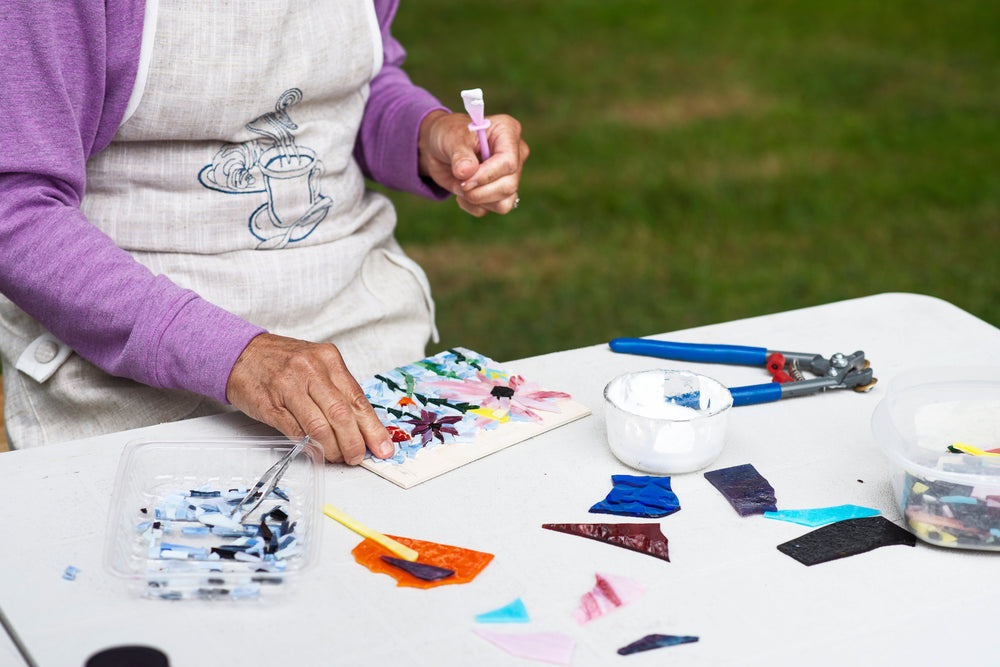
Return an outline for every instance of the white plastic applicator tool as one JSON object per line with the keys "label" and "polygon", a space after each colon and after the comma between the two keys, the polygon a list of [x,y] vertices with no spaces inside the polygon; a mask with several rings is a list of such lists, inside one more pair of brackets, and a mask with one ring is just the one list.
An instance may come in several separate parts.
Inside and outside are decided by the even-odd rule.
{"label": "white plastic applicator tool", "polygon": [[485,106],[483,93],[482,89],[477,88],[461,91],[461,96],[463,100],[466,111],[473,121],[468,126],[470,131],[477,132],[479,140],[481,160],[484,161],[490,157],[490,153],[485,130],[490,126],[490,121],[485,118]]}

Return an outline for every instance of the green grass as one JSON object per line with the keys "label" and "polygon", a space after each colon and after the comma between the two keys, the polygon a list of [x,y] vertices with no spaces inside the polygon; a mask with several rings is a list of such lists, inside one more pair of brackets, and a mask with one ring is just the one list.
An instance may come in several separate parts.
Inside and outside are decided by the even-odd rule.
{"label": "green grass", "polygon": [[423,0],[402,3],[394,31],[407,50],[410,76],[458,110],[462,88],[483,87],[489,113],[508,112],[521,120],[532,151],[521,186],[521,208],[506,217],[471,218],[454,207],[396,194],[402,244],[427,270],[437,298],[442,346],[465,345],[502,360],[603,342],[615,336],[649,334],[887,291],[914,291],[942,297],[996,325],[1000,323],[1000,44],[1000,5],[994,2],[842,1],[837,3],[608,0],[511,0],[493,3]]}

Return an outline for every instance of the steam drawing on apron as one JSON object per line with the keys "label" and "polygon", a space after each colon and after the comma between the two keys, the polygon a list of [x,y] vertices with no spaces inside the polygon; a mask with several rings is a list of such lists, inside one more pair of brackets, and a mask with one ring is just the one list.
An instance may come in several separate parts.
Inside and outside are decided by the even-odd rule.
{"label": "steam drawing on apron", "polygon": [[238,144],[227,144],[218,151],[211,162],[200,171],[198,179],[206,188],[229,194],[266,193],[266,201],[255,209],[249,216],[249,231],[260,240],[257,249],[276,249],[306,238],[326,216],[334,200],[320,193],[320,181],[323,171],[323,163],[312,149],[295,144],[293,133],[298,127],[289,114],[289,108],[301,101],[303,94],[298,88],[292,88],[280,95],[273,112],[266,113],[247,124],[246,128],[270,141],[270,147],[263,146],[264,140],[253,140]]}

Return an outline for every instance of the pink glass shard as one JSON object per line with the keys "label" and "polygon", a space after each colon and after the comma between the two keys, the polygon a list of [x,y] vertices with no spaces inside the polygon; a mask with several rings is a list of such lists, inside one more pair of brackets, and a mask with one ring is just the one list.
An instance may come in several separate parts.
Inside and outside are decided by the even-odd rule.
{"label": "pink glass shard", "polygon": [[668,541],[661,531],[659,524],[627,523],[576,523],[572,524],[543,524],[542,528],[591,539],[656,557],[669,562]]}
{"label": "pink glass shard", "polygon": [[633,601],[641,595],[643,588],[636,582],[628,578],[599,573],[595,574],[596,584],[592,590],[581,597],[581,606],[574,611],[574,615],[579,624],[585,624]]}
{"label": "pink glass shard", "polygon": [[561,665],[569,665],[576,642],[569,636],[559,633],[546,632],[538,633],[500,633],[478,629],[473,629],[474,633],[510,654],[518,657]]}

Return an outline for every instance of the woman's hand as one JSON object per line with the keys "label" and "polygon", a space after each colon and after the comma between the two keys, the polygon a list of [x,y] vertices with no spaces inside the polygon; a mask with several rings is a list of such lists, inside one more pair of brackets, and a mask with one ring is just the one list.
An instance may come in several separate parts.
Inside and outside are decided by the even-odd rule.
{"label": "woman's hand", "polygon": [[471,120],[469,115],[438,110],[430,113],[421,124],[418,143],[418,157],[420,173],[431,178],[441,187],[455,194],[460,208],[479,218],[488,212],[507,213],[518,205],[518,190],[524,164],[529,154],[529,147],[521,136],[521,125],[515,118],[505,115],[487,116],[491,123],[486,131],[491,155],[485,162],[480,163],[477,153],[478,135],[467,128]]}
{"label": "woman's hand", "polygon": [[234,365],[227,382],[227,397],[232,405],[248,415],[275,428],[288,437],[298,439],[307,434],[322,445],[326,460],[356,465],[364,459],[366,448],[381,459],[393,455],[394,446],[358,383],[348,369],[335,345],[314,343],[265,333],[253,338]]}

